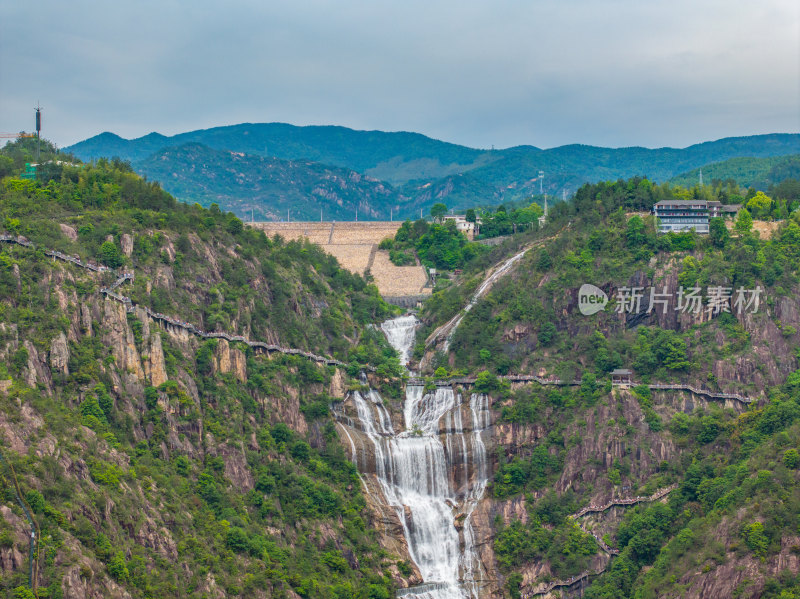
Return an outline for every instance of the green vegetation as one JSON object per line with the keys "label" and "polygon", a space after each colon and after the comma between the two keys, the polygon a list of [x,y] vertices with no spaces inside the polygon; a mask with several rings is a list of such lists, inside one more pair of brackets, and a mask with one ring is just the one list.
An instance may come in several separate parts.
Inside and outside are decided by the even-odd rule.
{"label": "green vegetation", "polygon": [[[379,548],[354,465],[347,459],[328,410],[335,371],[294,355],[260,356],[241,344],[172,335],[136,313],[127,315],[97,293],[112,275],[94,274],[17,245],[0,247],[0,349],[6,357],[0,375],[12,385],[0,395],[0,424],[13,427],[27,452],[3,445],[40,527],[40,597],[62,597],[61,582],[70,568],[78,568],[80,577],[92,585],[118,584],[133,597],[204,597],[215,588],[229,596],[320,597],[324,599],[390,597],[393,585],[388,571],[398,558]],[[101,160],[91,165],[54,164],[33,182],[9,177],[0,181],[0,223],[44,247],[136,272],[136,279],[124,289],[137,303],[213,330],[217,328],[341,358],[356,375],[360,364],[371,362],[387,380],[400,374],[396,355],[381,336],[366,326],[395,313],[362,278],[350,274],[316,246],[273,239],[246,227],[231,213],[180,204],[156,185],[142,180],[123,162]],[[28,597],[27,570],[19,569],[0,578],[1,595]],[[67,337],[66,373],[57,371],[47,357],[60,335]],[[19,542],[7,519],[0,518],[0,542],[4,548]],[[0,500],[23,522],[11,487],[4,485]],[[141,369],[162,368],[168,380],[154,388]]]}
{"label": "green vegetation", "polygon": [[[733,157],[746,156],[762,157],[783,156],[800,153],[800,137],[796,134],[778,134],[726,139],[694,145],[684,149],[602,148],[574,144],[545,150],[525,145],[501,150],[480,150],[434,140],[418,134],[356,131],[341,127],[299,127],[274,123],[266,124],[246,124],[189,132],[170,137],[154,134],[128,141],[107,132],[68,148],[84,160],[118,156],[133,163],[138,172],[162,183],[168,191],[189,202],[216,203],[245,217],[254,196],[262,200],[262,214],[276,219],[286,217],[282,196],[297,197],[291,216],[316,220],[322,207],[327,218],[353,219],[356,197],[370,207],[371,219],[387,220],[393,208],[395,217],[410,218],[442,201],[460,210],[492,202],[504,203],[524,200],[539,192],[538,170],[547,172],[545,192],[558,197],[563,189],[574,190],[584,183],[646,175],[655,181],[665,181],[688,170]],[[363,174],[387,183],[365,181]],[[205,165],[202,169],[190,169],[199,162]]]}
{"label": "green vegetation", "polygon": [[479,238],[489,238],[511,234],[527,230],[537,231],[539,224],[538,220],[543,214],[543,208],[537,203],[530,203],[519,207],[500,205],[495,211],[487,210],[479,210],[476,216],[480,219]]}
{"label": "green vegetation", "polygon": [[[3,451],[19,475],[24,497],[41,527],[41,597],[61,597],[61,580],[70,569],[88,584],[119,585],[134,598],[228,596],[388,599],[395,590],[393,576],[411,574],[411,565],[381,547],[355,467],[348,459],[329,411],[341,388],[359,388],[362,367],[374,364],[388,405],[401,397],[402,368],[380,331],[369,326],[395,313],[366,281],[343,270],[316,246],[264,236],[216,206],[185,205],[134,174],[123,160],[102,160],[90,165],[48,163],[33,181],[4,177],[0,183],[0,219],[5,230],[66,253],[137,273],[125,291],[136,303],[212,330],[224,330],[337,357],[349,365],[340,371],[292,355],[261,355],[240,344],[172,334],[98,294],[111,280],[11,243],[0,248],[0,378],[10,383],[0,396]],[[513,499],[526,518],[496,519],[493,546],[506,588],[519,597],[522,567],[544,560],[555,578],[573,577],[600,563],[592,525],[570,517],[595,497],[645,496],[674,482],[679,486],[665,501],[619,509],[603,539],[621,552],[585,591],[588,598],[686,595],[690,578],[710,574],[725,563],[770,564],[786,557],[785,540],[796,536],[800,509],[800,380],[796,299],[800,282],[800,216],[792,196],[716,184],[688,189],[637,179],[583,186],[572,201],[555,204],[542,230],[530,205],[493,212],[485,218],[499,236],[516,217],[532,224],[494,249],[470,243],[451,224],[407,222],[385,246],[397,261],[418,259],[437,270],[463,269],[457,285],[440,284],[423,311],[427,332],[462,308],[489,268],[529,244],[539,244],[467,314],[452,340],[451,353],[428,356],[435,377],[476,374],[475,391],[491,394],[499,428],[511,443],[497,447],[488,492],[497,501]],[[745,319],[724,313],[697,319],[670,314],[615,315],[616,290],[629,285],[674,286],[765,287],[763,310]],[[745,203],[733,230],[715,220],[712,235],[656,235],[649,209],[657,200],[678,197]],[[702,400],[671,403],[646,385],[658,380],[765,395],[763,401],[745,407]],[[574,290],[589,281],[611,295],[610,309],[590,318],[577,314]],[[0,548],[20,547],[21,511],[9,484],[0,499],[15,518],[0,518]],[[763,597],[792,596],[800,586],[797,574],[763,574]],[[577,384],[513,387],[498,374],[540,371]],[[30,597],[24,571],[3,575],[0,588],[7,596]],[[637,383],[631,390],[611,390],[609,371],[632,367]],[[18,173],[27,151],[23,140],[1,154],[8,173]],[[752,218],[780,221],[772,239],[761,238]],[[515,170],[501,157],[493,168]]]}
{"label": "green vegetation", "polygon": [[585,571],[589,564],[590,558],[598,552],[597,544],[591,535],[581,530],[575,522],[564,518],[554,526],[555,522],[548,522],[551,526],[545,528],[539,518],[534,518],[526,526],[517,521],[507,526],[500,526],[494,545],[499,564],[507,571],[515,567],[534,560],[547,560],[555,577],[562,579],[577,575]]}
{"label": "green vegetation", "polygon": [[457,230],[455,222],[447,220],[444,224],[430,223],[423,220],[405,221],[396,234],[394,239],[386,239],[380,245],[381,249],[389,250],[392,261],[399,266],[414,261],[410,256],[415,250],[424,266],[441,270],[451,270],[459,268],[487,249],[480,244],[468,242],[465,236]]}
{"label": "green vegetation", "polygon": [[[683,573],[702,569],[705,573],[731,560],[749,555],[766,559],[780,551],[780,539],[796,534],[797,516],[800,512],[800,487],[795,476],[797,446],[800,441],[800,396],[793,381],[774,389],[766,406],[752,408],[737,417],[720,411],[714,414],[690,417],[678,412],[670,425],[672,435],[687,447],[676,470],[681,472],[680,489],[670,495],[668,504],[643,505],[628,512],[617,534],[617,542],[622,552],[612,563],[610,570],[591,585],[585,596],[593,598],[628,596],[655,598],[682,589],[676,581]],[[771,596],[778,596],[781,588],[792,589],[797,583],[795,577],[782,577],[768,581]],[[800,377],[799,370],[788,378],[792,381]]]}
{"label": "green vegetation", "polygon": [[[388,221],[388,204],[397,197],[395,192],[381,183],[348,169],[305,160],[291,161],[253,155],[242,156],[223,149],[215,149],[196,143],[189,143],[164,149],[136,165],[138,171],[151,180],[161,181],[170,192],[178,198],[208,206],[214,202],[248,220],[252,215],[258,220],[273,220],[286,219],[288,210],[292,220],[319,220],[321,209],[326,220],[348,221],[356,218],[357,207],[361,207],[361,214],[379,211],[384,212]],[[197,164],[203,164],[203,178],[197,178]]]}
{"label": "green vegetation", "polygon": [[[774,188],[786,180],[800,180],[800,154],[791,156],[751,157],[736,157],[720,162],[705,165],[674,177],[669,181],[674,184],[690,187],[698,183],[701,169],[705,181],[715,185],[720,184],[728,185],[732,184],[747,188],[751,187],[761,191],[767,191]],[[789,196],[781,195],[784,199]]]}
{"label": "green vegetation", "polygon": [[[754,192],[749,200],[762,217],[783,220],[777,234],[771,239],[762,239],[747,225],[748,211],[742,211],[733,234],[714,226],[715,235],[702,236],[691,233],[657,235],[652,217],[626,216],[626,212],[648,210],[655,202],[670,197],[708,196],[712,199],[728,192],[721,188],[683,189],[665,185],[657,186],[642,178],[626,182],[606,183],[582,187],[572,202],[554,205],[546,230],[516,236],[509,244],[490,253],[494,264],[523,244],[562,230],[557,240],[524,256],[512,277],[501,278],[483,300],[479,301],[462,321],[450,344],[455,367],[466,370],[487,367],[495,373],[524,372],[532,365],[565,379],[587,371],[602,377],[615,368],[632,366],[637,375],[665,382],[687,374],[701,377],[712,352],[721,350],[723,356],[738,355],[747,350],[749,340],[736,320],[722,317],[677,330],[657,324],[658,309],[633,327],[613,314],[616,301],[590,321],[577,312],[571,293],[587,281],[614,290],[631,284],[636,276],[648,294],[650,287],[662,292],[668,274],[677,270],[677,280],[668,285],[673,295],[679,286],[705,288],[716,285],[750,289],[761,283],[768,295],[785,295],[797,285],[800,272],[800,214],[794,205]],[[465,285],[436,291],[422,312],[430,328],[451,318],[481,281],[486,258],[481,255],[464,265]],[[719,350],[707,340],[719,329],[726,339]]]}
{"label": "green vegetation", "polygon": [[[742,412],[713,405],[683,412],[641,383],[628,392],[641,417],[631,422],[631,405],[610,392],[607,375],[614,368],[632,368],[637,383],[687,381],[702,388],[737,387],[740,392],[758,394],[746,381],[712,372],[712,364],[746,364],[756,343],[770,345],[771,356],[753,368],[797,368],[797,351],[779,338],[795,340],[796,323],[778,323],[774,306],[794,302],[800,282],[800,214],[792,198],[719,184],[687,189],[637,179],[582,187],[573,201],[554,205],[546,229],[517,235],[489,255],[477,257],[463,266],[464,286],[437,291],[424,308],[428,332],[461,308],[482,277],[483,268],[515,253],[521,245],[558,233],[557,239],[526,254],[512,275],[501,279],[465,316],[451,343],[449,363],[435,355],[431,365],[481,373],[487,379],[493,374],[542,371],[562,379],[583,378],[581,387],[526,386],[513,392],[499,388],[500,423],[514,424],[512,448],[499,448],[492,492],[496,498],[526,497],[527,521],[496,521],[495,551],[512,595],[520,592],[518,570],[534,560],[546,560],[554,577],[564,579],[589,569],[589,557],[598,551],[593,539],[568,518],[602,488],[606,496],[647,495],[676,481],[680,485],[667,502],[628,507],[622,522],[605,541],[622,552],[586,591],[586,597],[653,597],[685,595],[690,583],[734,559],[775,562],[784,542],[795,535],[800,505],[800,486],[795,475],[800,461],[800,370],[789,375],[785,384],[767,388],[768,400]],[[614,314],[615,291],[626,285],[662,288],[723,286],[765,289],[761,310],[747,320],[728,313],[686,320],[656,313],[637,317]],[[722,220],[712,223],[712,235],[656,235],[653,218],[629,213],[648,211],[655,202],[672,197],[742,202],[745,206],[731,232]],[[575,291],[586,281],[606,289],[612,301],[606,311],[589,318],[577,313]],[[663,437],[676,446],[673,457],[644,471],[626,454],[633,445],[645,454]],[[626,448],[623,456],[602,464],[581,456],[587,439],[602,444],[621,442]],[[788,572],[766,580],[765,594],[776,597],[797,588],[797,577]],[[769,240],[754,232],[753,217],[781,222]],[[765,339],[768,326],[780,330],[775,341]],[[569,490],[555,493],[556,481]],[[573,479],[561,480],[565,468]]]}
{"label": "green vegetation", "polygon": [[[139,304],[199,325],[206,330],[225,329],[251,330],[250,337],[266,339],[273,333],[288,346],[310,349],[346,360],[350,345],[341,335],[353,336],[356,324],[370,323],[390,315],[393,310],[382,301],[376,288],[338,265],[337,261],[314,244],[267,238],[262,232],[247,228],[231,213],[222,213],[215,204],[209,209],[181,204],[154,184],[143,181],[122,162],[100,160],[96,165],[80,166],[58,165],[44,178],[34,182],[8,178],[3,182],[0,218],[11,229],[40,245],[118,268],[135,268],[140,274],[128,294]],[[167,267],[175,287],[157,285],[149,293],[146,286]],[[216,251],[217,243],[235,247],[237,251],[219,255],[209,269],[208,255]],[[78,235],[74,242],[62,233],[58,223],[69,224]],[[122,235],[131,240],[131,256],[122,254]],[[260,289],[249,284],[259,280]],[[314,305],[311,296],[322,299]],[[20,251],[9,249],[10,255]]]}

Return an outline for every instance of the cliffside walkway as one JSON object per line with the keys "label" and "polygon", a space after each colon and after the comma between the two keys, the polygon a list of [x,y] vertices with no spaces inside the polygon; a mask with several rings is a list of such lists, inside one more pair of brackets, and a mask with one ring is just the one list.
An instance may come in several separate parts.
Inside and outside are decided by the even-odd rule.
{"label": "cliffside walkway", "polygon": [[579,518],[589,513],[603,512],[615,506],[627,506],[645,502],[652,502],[657,501],[677,489],[678,484],[676,483],[661,489],[649,496],[640,496],[634,497],[613,499],[602,505],[590,505],[583,508],[571,516],[574,518]]}
{"label": "cliffside walkway", "polygon": [[600,573],[585,572],[569,579],[552,581],[544,585],[545,586],[540,585],[529,591],[521,594],[521,599],[530,599],[536,596],[544,595],[559,587],[569,587],[583,580],[587,580],[590,575],[595,575]]}
{"label": "cliffside walkway", "polygon": [[[150,318],[161,322],[165,325],[184,330],[196,336],[206,339],[223,338],[230,342],[241,342],[257,350],[269,353],[276,352],[291,355],[298,355],[321,364],[345,367],[346,364],[331,357],[322,356],[302,350],[251,340],[239,335],[232,335],[226,332],[206,332],[192,324],[170,316],[152,311],[148,306],[141,308]],[[125,271],[118,273],[109,267],[68,255],[56,250],[44,250],[44,255],[70,263],[92,272],[117,274],[117,278],[112,285],[106,288],[101,288],[100,292],[108,297],[125,305],[128,312],[134,312],[137,306],[130,298],[117,292],[118,288],[127,281],[134,280],[134,273]],[[718,400],[732,400],[747,404],[751,403],[755,400],[739,394],[713,391],[696,387],[686,384],[651,384],[647,386],[653,390],[680,390]],[[543,385],[570,386],[580,386],[583,381],[541,377],[534,375],[505,375],[498,378],[514,383],[536,382]],[[433,381],[436,386],[473,385],[476,381],[476,377],[458,377],[450,379]],[[0,242],[14,243],[27,248],[37,249],[34,243],[21,236],[0,234]],[[495,269],[487,278],[473,297],[472,306],[482,294],[490,288],[487,284],[492,277],[496,277],[501,269]],[[514,257],[519,259],[529,250],[560,235],[561,231],[556,235],[532,243]],[[411,385],[425,385],[425,379],[412,378],[407,382]],[[429,337],[427,343],[447,325],[443,325]],[[463,317],[471,306],[458,313]],[[375,368],[371,366],[366,366],[367,371],[374,372]],[[517,262],[513,261],[503,272]],[[508,260],[504,266],[512,261]]]}
{"label": "cliffside walkway", "polygon": [[[678,488],[677,483],[661,489],[649,496],[642,496],[613,499],[607,503],[599,506],[591,505],[583,508],[571,516],[576,519],[593,512],[603,512],[615,506],[626,506],[646,502],[651,502],[659,500]],[[600,574],[608,568],[604,568],[599,571],[586,571],[577,576],[568,579],[552,581],[544,586],[540,585],[521,595],[525,599],[530,599],[536,596],[544,595],[559,587],[569,587],[581,581]],[[620,550],[609,547],[596,533],[590,532],[601,549],[606,553],[613,556],[620,555]]]}
{"label": "cliffside walkway", "polygon": [[[207,332],[190,323],[152,310],[148,307],[140,307],[128,297],[116,291],[124,282],[134,280],[134,273],[125,271],[117,272],[106,266],[82,260],[59,251],[44,250],[45,255],[64,261],[93,272],[106,273],[114,273],[117,277],[112,286],[100,288],[100,293],[124,305],[127,312],[132,313],[138,308],[142,310],[151,318],[168,326],[184,330],[189,333],[204,339],[214,339],[221,338],[231,342],[241,342],[255,349],[268,353],[276,352],[291,355],[298,355],[321,364],[344,367],[348,365],[331,357],[322,356],[306,351],[258,341],[252,341],[240,335],[232,335],[226,332]],[[36,249],[35,244],[20,236],[14,236],[3,234],[0,238],[0,242],[14,243],[27,248]],[[374,371],[374,367],[367,366],[367,370]]]}
{"label": "cliffside walkway", "polygon": [[685,384],[651,384],[647,386],[652,390],[682,390],[689,391],[695,394],[705,396],[714,399],[731,399],[745,403],[753,403],[753,399],[739,394],[722,392],[715,392]]}
{"label": "cliffside walkway", "polygon": [[[685,391],[716,400],[732,400],[747,404],[754,403],[755,399],[734,393],[712,391],[687,384],[677,383],[679,384],[648,384],[647,387],[652,390],[672,390]],[[567,386],[578,386],[582,385],[582,380],[564,380],[547,377],[541,377],[534,375],[515,375],[502,375],[497,378],[513,383],[537,382],[542,385]],[[454,385],[474,385],[477,379],[476,377],[455,377],[450,379],[437,379],[432,382],[438,387],[446,387]],[[408,384],[422,386],[426,384],[426,379],[415,377],[409,379]]]}

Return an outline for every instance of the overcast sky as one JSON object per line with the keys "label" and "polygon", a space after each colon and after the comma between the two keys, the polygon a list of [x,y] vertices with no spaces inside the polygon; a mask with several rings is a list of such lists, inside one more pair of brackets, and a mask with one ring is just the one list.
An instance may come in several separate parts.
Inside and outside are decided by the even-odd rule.
{"label": "overcast sky", "polygon": [[546,148],[574,142],[608,146],[683,146],[727,136],[800,131],[800,3],[796,0],[496,0],[298,1],[294,2],[171,0],[121,2],[40,0],[36,2],[0,1],[0,132],[33,129],[33,108],[38,100],[43,107],[43,135],[62,147],[107,130],[132,138],[154,131],[169,135],[189,130],[245,122],[286,122],[294,124],[335,124],[360,129],[417,131],[438,139],[483,148],[530,144]]}

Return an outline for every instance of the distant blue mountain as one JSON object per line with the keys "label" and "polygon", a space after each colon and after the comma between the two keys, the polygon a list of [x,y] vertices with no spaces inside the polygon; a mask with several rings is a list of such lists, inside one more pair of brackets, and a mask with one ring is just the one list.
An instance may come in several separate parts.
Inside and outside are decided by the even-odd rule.
{"label": "distant blue mountain", "polygon": [[180,146],[188,142],[200,143],[214,149],[226,150],[290,160],[307,160],[352,169],[394,184],[417,178],[435,178],[470,169],[490,161],[490,152],[438,141],[417,133],[370,131],[359,131],[337,126],[311,126],[301,127],[279,123],[253,124],[247,123],[236,125],[193,131],[168,137],[155,133],[127,141],[112,133],[103,133],[65,149],[85,161],[115,155],[135,163],[164,148]]}
{"label": "distant blue mountain", "polygon": [[[800,153],[800,134],[773,134],[728,138],[697,144],[681,149],[632,147],[615,149],[573,144],[545,150],[531,146],[519,146],[501,150],[476,149],[440,141],[416,133],[402,132],[359,131],[337,126],[315,126],[301,127],[280,123],[252,124],[248,123],[183,133],[169,137],[154,133],[130,141],[111,133],[103,133],[64,149],[84,160],[116,156],[131,161],[135,168],[184,200],[209,203],[209,182],[198,178],[213,176],[215,165],[228,172],[230,151],[253,157],[276,159],[313,166],[315,174],[337,166],[384,182],[390,192],[371,196],[368,185],[362,189],[366,203],[375,214],[388,213],[390,206],[407,216],[440,201],[457,208],[521,199],[539,193],[538,171],[545,171],[544,188],[548,194],[560,196],[563,191],[573,192],[584,183],[642,175],[660,182],[708,164],[743,156],[761,158]],[[224,189],[215,188],[221,204],[230,202],[230,209],[239,210],[243,203],[250,203],[247,188],[240,185]],[[194,170],[179,162],[202,154],[210,163]],[[223,153],[173,151],[188,144],[198,144]],[[311,215],[319,212],[319,197],[305,196],[303,203]],[[293,185],[290,177],[280,183],[274,179],[268,186],[273,198],[281,184]],[[255,161],[249,165],[246,179],[256,181]],[[297,198],[297,190],[286,189],[283,198]],[[272,213],[279,207],[265,205],[264,213]],[[310,173],[302,179],[309,182],[315,175]]]}

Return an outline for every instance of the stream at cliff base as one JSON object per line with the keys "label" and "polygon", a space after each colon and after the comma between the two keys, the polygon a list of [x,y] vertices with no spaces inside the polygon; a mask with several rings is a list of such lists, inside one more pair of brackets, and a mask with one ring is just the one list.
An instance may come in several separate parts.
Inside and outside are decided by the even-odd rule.
{"label": "stream at cliff base", "polygon": [[[484,394],[471,394],[466,400],[451,387],[441,387],[426,393],[422,385],[410,384],[406,387],[403,408],[403,430],[395,430],[390,413],[377,390],[353,391],[344,402],[348,407],[337,411],[337,419],[351,447],[352,459],[357,465],[366,489],[378,503],[394,511],[399,519],[411,558],[419,568],[424,584],[397,591],[399,596],[427,599],[457,599],[477,597],[485,576],[475,545],[472,515],[486,487],[488,472],[486,450],[482,436],[490,423],[488,397]],[[399,353],[404,366],[408,364],[418,322],[412,314],[387,321],[381,327],[390,343]]]}

